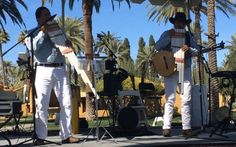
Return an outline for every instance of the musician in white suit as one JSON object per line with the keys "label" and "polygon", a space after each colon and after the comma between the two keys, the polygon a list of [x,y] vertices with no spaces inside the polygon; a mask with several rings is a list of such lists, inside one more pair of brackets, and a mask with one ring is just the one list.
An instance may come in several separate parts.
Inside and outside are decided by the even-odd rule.
{"label": "musician in white suit", "polygon": [[[33,34],[33,42],[34,58],[36,66],[35,86],[36,90],[37,97],[35,101],[36,103],[36,112],[35,116],[36,132],[37,138],[34,144],[39,145],[44,144],[44,140],[45,140],[47,136],[48,114],[48,110],[51,92],[52,89],[54,89],[57,98],[60,105],[60,135],[63,143],[73,143],[81,141],[76,138],[72,137],[71,121],[72,117],[71,92],[70,82],[65,67],[65,57],[60,53],[59,49],[55,48],[49,37],[47,33],[47,25],[43,25],[40,29]],[[51,17],[50,11],[45,7],[39,7],[36,11],[35,15],[39,26],[41,26],[47,20]],[[31,49],[30,37],[25,41],[28,48]],[[72,49],[69,49],[68,52],[72,51]]]}
{"label": "musician in white suit", "polygon": [[[191,134],[190,106],[191,94],[191,55],[197,47],[192,34],[191,34],[185,30],[186,26],[191,23],[191,19],[186,19],[186,15],[181,12],[177,12],[175,16],[170,18],[169,20],[174,26],[174,28],[166,31],[161,35],[160,39],[156,42],[155,47],[157,51],[166,50],[164,51],[176,52],[180,49],[185,52],[184,63],[184,71],[183,76],[184,74],[183,83],[183,93],[179,96],[181,96],[182,109],[181,107],[182,119],[182,136],[190,136]],[[179,72],[176,72],[171,75],[167,77],[164,77],[165,90],[166,104],[165,102],[163,121],[163,136],[167,137],[171,136],[171,123],[173,115],[174,109],[174,105],[176,97],[176,91],[179,81]]]}

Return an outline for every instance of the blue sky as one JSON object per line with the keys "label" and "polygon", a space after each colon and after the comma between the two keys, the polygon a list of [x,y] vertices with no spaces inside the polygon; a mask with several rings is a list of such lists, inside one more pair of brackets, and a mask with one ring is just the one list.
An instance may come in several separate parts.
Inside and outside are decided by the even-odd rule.
{"label": "blue sky", "polygon": [[[131,58],[136,59],[138,47],[138,43],[140,36],[144,37],[145,41],[148,42],[148,39],[151,34],[153,35],[156,41],[160,36],[163,31],[172,27],[172,26],[169,22],[166,24],[158,24],[155,22],[148,20],[147,14],[149,10],[146,6],[147,2],[140,5],[136,4],[132,4],[129,10],[127,3],[121,3],[120,9],[118,3],[115,3],[115,11],[112,10],[112,6],[110,0],[108,1],[101,0],[101,6],[100,13],[96,13],[94,10],[93,21],[93,33],[94,37],[102,31],[105,32],[109,31],[114,34],[121,39],[128,38],[130,42],[131,48]],[[236,17],[231,16],[230,19],[221,13],[217,11],[216,16],[217,16],[216,25],[216,33],[219,33],[219,37],[217,37],[217,42],[220,42],[222,40],[226,43],[231,40],[231,35],[236,34],[236,28],[235,24],[236,20]],[[28,11],[24,10],[22,6],[17,7],[20,9],[24,22],[25,20],[26,29],[30,29],[36,26],[36,22],[34,14],[35,10],[41,5],[41,0],[25,0],[25,2],[28,6]],[[7,23],[5,27],[10,36],[11,41],[3,45],[3,52],[8,49],[17,42],[20,31],[24,30],[25,28],[12,24],[8,17]],[[75,3],[73,11],[69,10],[68,4],[66,4],[66,16],[71,17],[82,17],[81,0]],[[25,47],[21,45],[17,45],[14,49],[4,56],[4,60],[10,60],[16,63],[18,52],[25,52]],[[55,0],[52,6],[48,3],[46,5],[50,10],[52,14],[57,14],[59,17],[61,14],[61,5],[59,0]],[[223,50],[217,51],[218,65],[220,67],[222,63],[227,50]],[[203,16],[202,21],[204,32],[207,32],[207,18]],[[206,36],[203,35],[203,40],[207,40]],[[192,19],[195,18],[191,15]]]}

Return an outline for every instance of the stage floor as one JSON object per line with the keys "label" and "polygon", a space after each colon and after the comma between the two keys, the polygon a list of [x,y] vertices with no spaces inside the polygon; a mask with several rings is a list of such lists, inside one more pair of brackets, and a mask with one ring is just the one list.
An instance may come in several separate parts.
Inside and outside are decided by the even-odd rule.
{"label": "stage floor", "polygon": [[[148,131],[142,130],[138,132],[132,133],[127,133],[115,131],[114,132],[110,130],[109,131],[113,135],[114,139],[112,139],[107,133],[103,139],[98,141],[92,134],[88,135],[90,130],[90,129],[81,130],[81,133],[73,136],[81,138],[87,138],[87,140],[77,144],[64,144],[60,146],[70,147],[74,146],[93,147],[99,146],[100,147],[121,147],[128,146],[132,147],[141,146],[173,146],[180,147],[184,146],[199,147],[222,146],[226,147],[227,146],[232,147],[236,146],[236,131],[231,129],[228,133],[223,133],[227,138],[216,135],[209,137],[211,128],[207,128],[203,131],[199,130],[193,130],[193,134],[197,133],[198,134],[187,139],[181,136],[181,128],[177,127],[173,128],[171,132],[172,136],[170,137],[162,137],[162,131],[160,127],[149,127]],[[32,137],[28,134],[16,133],[9,133],[3,132],[10,140],[12,145],[15,145]],[[49,132],[47,140],[55,142],[60,143],[60,138],[57,134],[59,132]],[[1,137],[0,138],[0,146],[7,146],[8,142]],[[20,147],[29,146],[33,146],[32,141],[20,145]],[[101,137],[104,133],[104,129],[100,128],[99,134]],[[41,146],[59,146],[52,144],[47,144]]]}

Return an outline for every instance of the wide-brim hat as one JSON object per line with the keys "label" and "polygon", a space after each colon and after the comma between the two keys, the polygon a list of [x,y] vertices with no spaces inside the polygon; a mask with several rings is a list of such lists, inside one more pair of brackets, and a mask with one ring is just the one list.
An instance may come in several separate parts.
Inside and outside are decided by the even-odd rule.
{"label": "wide-brim hat", "polygon": [[180,20],[184,22],[185,22],[186,25],[190,24],[192,21],[191,19],[186,19],[186,17],[185,13],[181,12],[177,12],[175,15],[175,17],[170,17],[169,20],[173,25],[175,21],[176,20]]}

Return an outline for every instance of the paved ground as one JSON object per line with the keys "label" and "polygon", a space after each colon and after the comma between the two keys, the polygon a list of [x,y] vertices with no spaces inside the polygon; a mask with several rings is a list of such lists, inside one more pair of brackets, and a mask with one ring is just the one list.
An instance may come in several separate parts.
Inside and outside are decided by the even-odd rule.
{"label": "paved ground", "polygon": [[[176,128],[172,129],[172,137],[164,138],[161,134],[161,128],[156,127],[152,127],[147,130],[149,131],[140,130],[134,133],[130,133],[117,131],[111,132],[114,138],[111,138],[107,133],[102,140],[98,140],[90,133],[89,135],[89,130],[82,130],[80,134],[74,136],[77,137],[87,139],[81,143],[75,144],[64,144],[60,146],[66,147],[78,146],[85,147],[97,147],[95,146],[104,147],[112,147],[110,146],[118,147],[125,146],[129,147],[144,146],[182,146],[189,146],[193,147],[204,146],[204,147],[211,146],[229,146],[236,147],[236,132],[230,129],[229,132],[223,134],[228,137],[226,138],[217,135],[213,135],[213,137],[209,137],[210,129],[207,129],[204,131],[195,130],[193,133],[197,133],[197,135],[191,138],[187,139],[181,136],[181,128]],[[4,132],[5,135],[10,138],[12,145],[16,145],[21,142],[31,138],[30,134],[14,133],[16,134]],[[55,142],[60,143],[60,139],[57,135],[58,132],[49,132],[49,136],[47,140]],[[33,146],[32,140],[18,146],[23,147]],[[7,146],[8,142],[1,137],[0,138],[0,146]],[[104,134],[104,130],[105,129],[101,128],[99,134],[100,137]],[[59,146],[51,143],[49,144],[43,145],[43,147],[48,146]]]}

